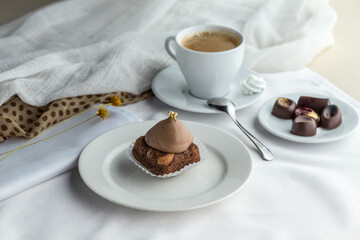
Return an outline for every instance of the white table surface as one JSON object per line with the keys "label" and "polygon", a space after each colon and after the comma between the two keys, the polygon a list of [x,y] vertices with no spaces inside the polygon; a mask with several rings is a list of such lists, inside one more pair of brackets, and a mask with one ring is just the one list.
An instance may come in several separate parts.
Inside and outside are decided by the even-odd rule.
{"label": "white table surface", "polygon": [[360,141],[360,128],[346,139],[326,144],[304,144],[292,142],[276,137],[262,128],[257,120],[257,111],[266,100],[283,93],[316,90],[320,93],[334,95],[356,108],[360,113],[360,104],[346,95],[327,81],[308,70],[266,75],[268,87],[261,100],[250,107],[238,111],[237,116],[246,128],[256,136],[274,152],[276,160],[269,162],[263,161],[254,147],[225,114],[200,114],[187,112],[175,109],[161,102],[156,97],[122,108],[146,120],[151,119],[163,119],[169,109],[178,111],[180,119],[201,122],[216,126],[240,139],[250,150],[253,157],[253,173],[246,187],[228,199],[214,205],[191,211],[168,213],[149,212],[132,209],[111,203],[95,194],[84,184],[76,168],[0,202],[0,235],[10,239],[189,239],[290,239],[357,239],[360,234],[360,209],[357,204],[360,200],[360,149],[357,145]]}

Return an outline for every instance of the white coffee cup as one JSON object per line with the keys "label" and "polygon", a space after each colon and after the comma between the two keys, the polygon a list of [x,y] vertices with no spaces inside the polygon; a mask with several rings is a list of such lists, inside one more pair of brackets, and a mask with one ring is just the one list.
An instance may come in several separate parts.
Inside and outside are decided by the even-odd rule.
{"label": "white coffee cup", "polygon": [[[168,53],[178,64],[186,80],[191,94],[196,97],[204,99],[208,99],[216,97],[223,97],[229,92],[229,88],[243,62],[245,38],[239,31],[228,27],[213,25],[200,25],[198,26],[192,26],[181,31],[175,36],[168,37],[165,42],[165,47]],[[229,50],[218,52],[207,52],[195,51],[184,47],[181,44],[182,39],[186,36],[190,36],[204,31],[227,31],[237,36],[241,39],[241,44]],[[176,42],[172,46],[171,42]]]}

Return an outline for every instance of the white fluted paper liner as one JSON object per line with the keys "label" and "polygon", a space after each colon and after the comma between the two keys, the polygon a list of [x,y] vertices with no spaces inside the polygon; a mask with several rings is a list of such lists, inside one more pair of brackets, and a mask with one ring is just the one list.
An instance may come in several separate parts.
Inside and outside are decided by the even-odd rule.
{"label": "white fluted paper liner", "polygon": [[161,178],[165,178],[174,177],[179,175],[183,173],[196,166],[208,158],[208,152],[205,146],[201,141],[200,139],[194,136],[194,140],[193,143],[197,145],[199,149],[200,155],[200,161],[187,165],[178,171],[172,173],[161,175],[157,175],[152,173],[135,158],[132,153],[132,150],[135,144],[136,140],[135,140],[129,145],[128,149],[127,154],[130,160],[135,163],[138,167],[148,174],[155,177]]}

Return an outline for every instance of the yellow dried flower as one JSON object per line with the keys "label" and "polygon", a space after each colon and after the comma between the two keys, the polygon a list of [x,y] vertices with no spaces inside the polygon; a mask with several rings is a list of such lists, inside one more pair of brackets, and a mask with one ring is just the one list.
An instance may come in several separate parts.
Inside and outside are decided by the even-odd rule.
{"label": "yellow dried flower", "polygon": [[168,114],[169,116],[175,120],[178,120],[176,118],[178,115],[178,113],[173,111],[169,111]]}
{"label": "yellow dried flower", "polygon": [[98,111],[95,113],[103,119],[108,115],[108,113],[107,109],[100,107]]}
{"label": "yellow dried flower", "polygon": [[110,101],[113,107],[114,106],[119,107],[121,104],[121,99],[116,96],[111,96]]}

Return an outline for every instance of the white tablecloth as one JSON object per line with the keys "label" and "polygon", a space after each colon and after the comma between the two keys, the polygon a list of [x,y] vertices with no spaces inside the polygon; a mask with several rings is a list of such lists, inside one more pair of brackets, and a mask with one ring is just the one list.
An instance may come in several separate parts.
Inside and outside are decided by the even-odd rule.
{"label": "white tablecloth", "polygon": [[[201,122],[215,125],[242,140],[249,148],[253,157],[253,173],[246,187],[228,199],[211,206],[191,211],[170,213],[161,213],[136,210],[114,204],[93,193],[82,181],[76,168],[52,179],[0,202],[0,239],[223,239],[267,239],[271,240],[292,239],[343,239],[352,240],[359,239],[360,233],[360,147],[360,128],[346,139],[326,144],[304,144],[292,142],[274,136],[261,127],[257,120],[257,110],[268,98],[291,92],[316,92],[335,96],[350,104],[360,112],[360,104],[333,86],[326,80],[307,69],[299,71],[276,74],[263,75],[268,82],[268,87],[261,100],[247,108],[237,111],[237,115],[244,126],[270,148],[276,156],[276,160],[269,162],[263,161],[246,138],[225,114],[198,114],[177,110],[181,119]],[[154,98],[122,108],[146,120],[163,118],[163,112],[174,109]]]}
{"label": "white tablecloth", "polygon": [[[79,126],[61,134],[52,139],[37,143],[16,152],[0,162],[0,201],[28,188],[40,183],[71,169],[77,166],[77,160],[79,155],[84,147],[97,136],[114,128],[141,120],[132,114],[117,107],[107,106],[106,108],[111,116],[103,120],[99,117],[83,123]],[[27,144],[31,144],[71,128],[76,124],[86,120],[95,115],[98,109],[94,109],[83,113],[68,121],[61,123]],[[22,138],[12,138],[0,144],[0,153],[4,153],[17,148],[29,140]],[[6,156],[1,154],[0,159]]]}

